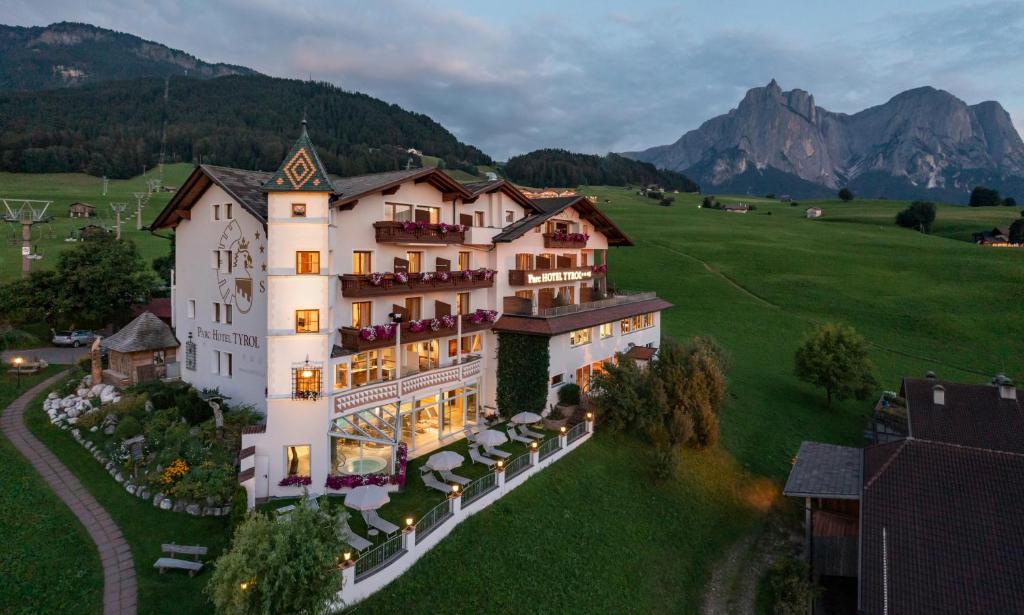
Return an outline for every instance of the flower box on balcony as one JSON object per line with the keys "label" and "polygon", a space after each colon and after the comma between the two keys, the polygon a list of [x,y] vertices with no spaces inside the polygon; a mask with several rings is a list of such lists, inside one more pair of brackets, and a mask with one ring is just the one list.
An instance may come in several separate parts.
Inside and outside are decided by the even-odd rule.
{"label": "flower box on balcony", "polygon": [[572,233],[557,231],[556,232],[543,234],[545,248],[567,248],[569,249],[586,247],[589,235],[585,233]]}
{"label": "flower box on balcony", "polygon": [[452,225],[444,223],[434,224],[419,222],[405,222],[379,221],[374,223],[376,239],[377,243],[400,243],[441,244],[464,243],[466,227],[456,224]]}
{"label": "flower box on balcony", "polygon": [[[394,325],[378,325],[370,329],[374,330],[372,335],[367,332],[367,328],[342,327],[340,330],[342,341],[342,347],[353,352],[361,352],[395,345],[396,338],[394,330]],[[382,329],[385,327],[390,327],[391,331],[390,335]]]}
{"label": "flower box on balcony", "polygon": [[463,290],[493,287],[493,270],[479,269],[477,270],[442,272],[427,272],[420,274],[390,273],[375,273],[366,275],[350,274],[341,274],[342,295],[346,297],[366,297],[405,293],[410,291],[451,290]]}

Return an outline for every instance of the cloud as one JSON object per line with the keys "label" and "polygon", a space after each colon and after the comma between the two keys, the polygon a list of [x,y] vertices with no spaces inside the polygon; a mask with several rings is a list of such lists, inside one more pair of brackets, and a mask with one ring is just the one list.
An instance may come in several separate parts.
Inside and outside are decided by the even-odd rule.
{"label": "cloud", "polygon": [[44,3],[21,0],[8,7],[8,19],[18,24],[43,24],[64,19],[84,21],[137,34],[190,52],[206,60],[243,64],[272,75],[327,80],[431,116],[464,140],[500,159],[541,147],[559,147],[594,153],[635,149],[675,141],[682,133],[735,106],[747,90],[776,78],[783,87],[809,90],[821,106],[846,113],[883,102],[903,89],[926,84],[946,89],[972,103],[984,98],[1000,99],[1019,121],[1024,102],[1024,84],[1011,76],[1024,73],[1019,42],[1024,39],[1024,5],[1004,1],[952,9],[872,11],[869,18],[856,24],[824,15],[821,28],[783,15],[768,15],[772,22],[724,7],[699,11],[682,5],[640,0],[626,10],[602,11],[598,5],[553,6],[524,3],[502,8],[475,5],[460,10],[454,2],[425,4],[407,0],[289,3],[266,0],[191,0],[140,5],[123,0],[99,0],[90,4],[61,0]]}

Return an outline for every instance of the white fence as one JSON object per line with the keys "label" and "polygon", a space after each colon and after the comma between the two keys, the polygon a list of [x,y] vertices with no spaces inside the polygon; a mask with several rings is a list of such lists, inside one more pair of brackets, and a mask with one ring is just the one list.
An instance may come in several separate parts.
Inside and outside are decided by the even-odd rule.
{"label": "white fence", "polygon": [[539,450],[533,450],[523,456],[526,460],[514,459],[510,465],[515,465],[515,474],[508,475],[508,470],[493,472],[468,485],[460,496],[452,497],[429,512],[416,524],[361,556],[360,560],[345,565],[342,570],[342,590],[338,592],[335,607],[349,606],[370,596],[404,573],[423,555],[447,536],[459,523],[493,503],[534,475],[571,452],[588,440],[593,435],[593,421],[587,421],[573,434],[577,437],[570,442],[565,434],[559,435],[548,448],[548,453],[542,460]]}

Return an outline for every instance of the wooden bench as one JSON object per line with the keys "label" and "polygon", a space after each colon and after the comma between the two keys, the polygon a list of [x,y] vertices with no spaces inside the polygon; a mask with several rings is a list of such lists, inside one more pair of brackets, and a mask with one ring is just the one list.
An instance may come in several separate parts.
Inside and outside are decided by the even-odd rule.
{"label": "wooden bench", "polygon": [[[154,567],[162,574],[169,569],[187,570],[190,576],[195,576],[204,566],[203,562],[199,561],[200,556],[205,556],[208,551],[207,547],[196,545],[177,545],[172,543],[170,544],[162,544],[161,548],[162,552],[172,557],[161,557],[155,562]],[[194,559],[191,561],[174,557],[177,555],[191,555]]]}

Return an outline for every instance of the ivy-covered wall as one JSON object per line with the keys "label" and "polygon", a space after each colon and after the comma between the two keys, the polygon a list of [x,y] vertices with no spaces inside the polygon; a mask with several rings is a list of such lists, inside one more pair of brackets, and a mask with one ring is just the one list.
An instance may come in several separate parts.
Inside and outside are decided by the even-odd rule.
{"label": "ivy-covered wall", "polygon": [[497,408],[506,417],[520,412],[527,411],[540,413],[545,407],[548,395],[549,353],[549,337],[537,336],[506,332],[498,332]]}

